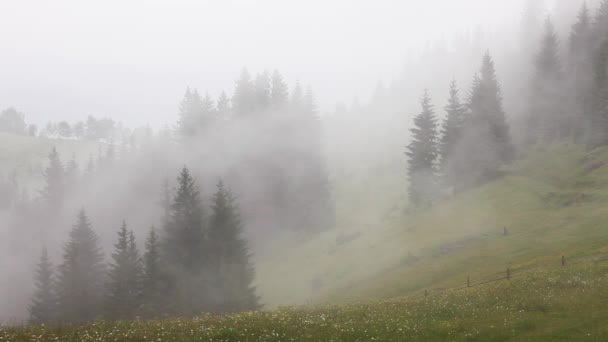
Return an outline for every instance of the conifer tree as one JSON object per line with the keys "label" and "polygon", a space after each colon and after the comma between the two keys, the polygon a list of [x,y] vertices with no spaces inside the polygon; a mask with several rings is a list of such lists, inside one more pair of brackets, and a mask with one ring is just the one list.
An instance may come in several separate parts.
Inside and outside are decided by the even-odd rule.
{"label": "conifer tree", "polygon": [[54,146],[48,157],[49,163],[44,173],[45,179],[45,186],[41,193],[42,197],[46,204],[52,208],[58,208],[63,202],[65,190],[65,170],[55,147]]}
{"label": "conifer tree", "polygon": [[255,271],[251,262],[246,242],[242,236],[243,228],[235,201],[229,190],[225,188],[221,180],[217,186],[217,190],[213,197],[212,214],[210,220],[209,238],[212,243],[211,247],[212,265],[211,269],[217,281],[217,287],[214,292],[219,293],[218,309],[224,312],[254,310],[259,308],[259,302],[253,283]]}
{"label": "conifer tree", "polygon": [[289,98],[289,93],[287,84],[285,83],[281,74],[276,70],[275,70],[272,75],[271,100],[272,105],[275,110],[282,109],[287,105]]}
{"label": "conifer tree", "polygon": [[55,291],[55,285],[53,273],[53,266],[49,259],[46,248],[44,248],[35,275],[35,290],[29,310],[30,318],[30,323],[35,324],[47,324],[56,320],[57,316],[57,299]]}
{"label": "conifer tree", "polygon": [[250,113],[256,109],[256,94],[254,85],[250,75],[247,69],[243,69],[239,78],[236,83],[236,86],[234,94],[232,98],[232,104],[234,113],[237,117],[241,117],[246,114]]}
{"label": "conifer tree", "polygon": [[454,154],[463,152],[457,150],[462,138],[466,117],[466,109],[461,100],[456,80],[453,80],[450,84],[448,103],[445,107],[446,116],[442,124],[441,138],[439,145],[441,173],[446,185],[453,186],[460,172],[458,165],[460,156]]}
{"label": "conifer tree", "polygon": [[604,145],[608,143],[608,55],[608,39],[599,48],[594,59],[593,66],[594,79],[593,88],[593,105],[592,112],[589,119],[590,125],[590,130],[586,135],[586,143],[591,146],[595,147]]}
{"label": "conifer tree", "polygon": [[590,115],[593,109],[592,103],[593,99],[592,93],[593,81],[593,34],[590,15],[585,1],[578,14],[577,21],[572,27],[569,42],[568,81],[569,92],[573,94],[571,102],[567,108],[575,115],[572,124],[574,137],[579,140],[584,137],[584,133],[590,131]]}
{"label": "conifer tree", "polygon": [[535,74],[532,83],[529,107],[526,140],[528,144],[535,144],[540,139],[546,141],[552,141],[568,134],[567,130],[573,124],[567,120],[563,111],[564,104],[562,100],[563,95],[561,62],[559,56],[559,46],[558,39],[551,20],[547,18],[545,24],[544,32],[542,37],[540,50],[536,57],[535,66]]}
{"label": "conifer tree", "polygon": [[407,147],[406,156],[408,157],[409,195],[411,203],[417,205],[430,203],[433,199],[434,194],[435,182],[434,176],[436,159],[438,155],[437,121],[428,91],[425,90],[424,94],[421,100],[422,110],[414,119],[414,128],[410,129],[412,136],[411,141]]}
{"label": "conifer tree", "polygon": [[231,112],[230,103],[230,99],[229,99],[224,91],[223,90],[218,99],[217,104],[216,112],[219,119],[224,120],[230,118],[230,110]]}
{"label": "conifer tree", "polygon": [[143,259],[142,294],[142,306],[141,313],[146,317],[157,317],[168,311],[167,285],[167,279],[161,263],[160,247],[157,234],[153,226],[151,228],[149,234],[146,240],[146,248]]}
{"label": "conifer tree", "polygon": [[271,98],[271,80],[268,71],[265,71],[257,75],[255,82],[255,90],[256,104],[256,108],[260,110],[264,110],[268,108],[270,104]]}
{"label": "conifer tree", "polygon": [[203,311],[207,304],[205,289],[207,285],[204,272],[208,264],[207,243],[205,237],[205,230],[202,204],[198,188],[188,169],[184,166],[178,178],[178,187],[171,208],[169,219],[164,228],[163,244],[163,257],[172,273],[171,278],[179,280],[173,284],[173,300],[176,304],[178,313],[184,315],[194,315]]}
{"label": "conifer tree", "polygon": [[141,293],[141,276],[142,270],[141,261],[132,231],[127,230],[127,226],[124,221],[118,233],[118,239],[115,245],[115,250],[112,256],[112,263],[108,275],[108,282],[106,286],[105,311],[106,318],[121,320],[127,319],[135,317],[140,307]]}
{"label": "conifer tree", "polygon": [[189,138],[195,136],[198,132],[201,118],[204,114],[204,105],[203,100],[197,90],[191,91],[189,87],[188,87],[182,100],[179,107],[177,129],[178,133],[185,138]]}
{"label": "conifer tree", "polygon": [[96,318],[101,312],[104,273],[103,256],[97,236],[92,228],[84,209],[79,212],[77,221],[69,235],[69,239],[64,248],[63,263],[59,266],[58,285],[58,292],[60,320],[70,322],[87,322]]}
{"label": "conifer tree", "polygon": [[462,164],[467,167],[460,177],[460,188],[473,186],[496,176],[503,165],[512,161],[514,157],[514,151],[511,141],[509,129],[503,108],[500,86],[497,80],[493,61],[489,54],[484,55],[480,76],[476,75],[474,79],[469,102],[469,113],[466,121],[461,148],[464,150]]}

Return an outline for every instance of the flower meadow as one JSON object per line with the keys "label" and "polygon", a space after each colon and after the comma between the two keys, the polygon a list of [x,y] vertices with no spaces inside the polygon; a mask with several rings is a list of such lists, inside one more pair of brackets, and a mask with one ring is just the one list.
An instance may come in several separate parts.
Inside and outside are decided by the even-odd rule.
{"label": "flower meadow", "polygon": [[427,297],[399,298],[378,302],[293,308],[281,308],[271,311],[247,312],[224,315],[203,315],[192,319],[138,320],[127,322],[97,321],[85,326],[33,326],[0,328],[0,341],[253,341],[511,341],[542,341],[571,340],[608,341],[608,266],[601,264],[585,264],[558,269],[538,271],[507,280],[457,291],[438,293],[431,292]]}

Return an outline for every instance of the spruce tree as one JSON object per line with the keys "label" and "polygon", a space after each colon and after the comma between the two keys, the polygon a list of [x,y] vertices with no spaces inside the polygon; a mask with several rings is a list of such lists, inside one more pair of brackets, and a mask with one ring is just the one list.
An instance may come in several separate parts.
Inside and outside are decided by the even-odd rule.
{"label": "spruce tree", "polygon": [[44,173],[45,181],[45,186],[41,193],[42,198],[47,205],[52,208],[56,208],[60,207],[63,201],[65,193],[65,170],[55,147],[54,146],[48,157],[48,165]]}
{"label": "spruce tree", "polygon": [[163,257],[172,273],[172,278],[176,280],[173,284],[173,299],[176,304],[178,313],[184,315],[194,315],[203,311],[207,305],[206,290],[206,280],[204,272],[207,266],[207,245],[205,237],[205,230],[202,204],[198,188],[188,169],[184,167],[178,178],[178,187],[171,208],[169,219],[164,228],[163,244]]}
{"label": "spruce tree", "polygon": [[250,75],[247,69],[243,69],[239,78],[236,83],[236,86],[234,94],[232,98],[232,104],[234,113],[237,117],[241,117],[246,114],[250,113],[256,109],[256,96],[255,87],[252,80]]}
{"label": "spruce tree", "polygon": [[217,115],[220,120],[226,120],[230,118],[230,114],[231,110],[230,105],[230,100],[227,96],[225,92],[222,91],[217,101],[217,104],[216,109]]}
{"label": "spruce tree", "polygon": [[608,39],[599,48],[594,59],[593,66],[594,79],[593,88],[593,105],[591,114],[589,119],[590,125],[590,130],[586,135],[586,143],[592,147],[602,146],[608,143],[608,55]]}
{"label": "spruce tree", "polygon": [[272,105],[275,110],[283,109],[287,104],[289,99],[289,93],[287,84],[285,83],[281,74],[276,70],[273,73],[272,78],[271,95],[270,93],[271,101]]}
{"label": "spruce tree", "polygon": [[104,273],[103,256],[97,236],[92,228],[84,209],[78,213],[77,221],[69,235],[69,239],[64,248],[63,263],[59,266],[58,287],[58,292],[60,320],[70,322],[88,322],[99,316],[101,312]]}
{"label": "spruce tree", "polygon": [[200,125],[201,117],[204,117],[204,104],[202,98],[196,89],[192,92],[188,86],[179,107],[177,129],[182,138],[189,138],[195,136],[198,132]]}
{"label": "spruce tree", "polygon": [[110,319],[122,320],[135,317],[140,307],[141,293],[141,260],[136,245],[133,233],[127,229],[126,223],[124,221],[118,233],[118,239],[116,243],[108,275],[108,282],[106,286],[105,311],[105,316]]}
{"label": "spruce tree", "polygon": [[464,153],[462,153],[462,164],[466,166],[466,170],[461,174],[459,187],[464,188],[476,185],[497,176],[503,165],[512,161],[514,157],[514,151],[511,141],[509,129],[503,108],[500,86],[496,77],[494,64],[489,54],[484,55],[480,76],[476,75],[474,79],[469,102],[469,113],[465,125],[462,143],[460,147]]}
{"label": "spruce tree", "polygon": [[453,80],[450,84],[448,103],[445,108],[446,115],[442,124],[441,137],[439,145],[440,159],[441,162],[440,166],[441,174],[446,185],[451,186],[456,186],[455,182],[460,172],[459,163],[460,156],[457,154],[463,152],[458,150],[462,138],[466,117],[466,109],[461,100],[456,80]]}
{"label": "spruce tree", "polygon": [[564,103],[562,99],[564,95],[561,65],[559,54],[559,46],[558,39],[551,20],[547,18],[545,24],[544,32],[541,41],[541,47],[535,61],[535,74],[532,83],[529,105],[527,130],[526,139],[528,145],[536,143],[540,139],[546,141],[552,141],[568,134],[568,130],[573,124],[567,120],[563,111]]}
{"label": "spruce tree", "polygon": [[35,291],[33,295],[31,304],[29,308],[30,319],[30,323],[35,324],[47,324],[55,321],[57,317],[57,298],[55,290],[55,285],[53,273],[53,266],[48,256],[46,248],[44,248],[35,275]]}
{"label": "spruce tree", "polygon": [[146,240],[146,247],[143,259],[142,294],[142,301],[141,312],[144,317],[157,317],[168,311],[167,285],[167,278],[161,262],[160,247],[158,237],[154,228],[155,227],[151,227],[149,234]]}
{"label": "spruce tree", "polygon": [[217,190],[213,197],[212,212],[210,223],[209,235],[211,246],[212,274],[216,279],[214,292],[220,296],[217,305],[217,309],[224,312],[254,310],[259,308],[259,301],[253,285],[255,271],[250,259],[247,244],[243,237],[243,227],[235,201],[229,190],[225,188],[221,180],[217,186]]}
{"label": "spruce tree", "polygon": [[407,147],[406,156],[408,157],[409,195],[410,200],[414,205],[427,204],[433,200],[435,185],[435,164],[438,154],[437,121],[428,91],[425,90],[424,94],[421,100],[422,110],[414,119],[414,128],[410,129],[412,135],[411,141]]}
{"label": "spruce tree", "polygon": [[568,77],[568,91],[573,94],[571,102],[567,108],[574,114],[572,125],[573,129],[573,134],[577,142],[584,138],[584,133],[590,131],[591,126],[590,119],[590,115],[593,109],[592,103],[593,99],[592,93],[593,89],[593,34],[590,15],[585,1],[578,14],[577,21],[572,27],[569,42]]}
{"label": "spruce tree", "polygon": [[256,108],[259,110],[264,110],[268,108],[270,104],[271,98],[271,79],[267,70],[257,75],[255,82],[255,86]]}

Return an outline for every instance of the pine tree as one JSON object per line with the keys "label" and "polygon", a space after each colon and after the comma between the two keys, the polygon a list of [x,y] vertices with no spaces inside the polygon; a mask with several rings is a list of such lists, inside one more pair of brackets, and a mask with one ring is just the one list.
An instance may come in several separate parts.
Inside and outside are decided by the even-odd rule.
{"label": "pine tree", "polygon": [[593,66],[594,75],[593,94],[593,108],[589,119],[590,125],[590,132],[587,132],[586,143],[591,146],[601,146],[608,143],[608,55],[608,39],[599,48],[594,59]]}
{"label": "pine tree", "polygon": [[38,264],[35,276],[35,291],[32,300],[31,306],[29,307],[30,323],[35,324],[47,324],[55,321],[57,317],[57,299],[55,291],[55,285],[53,273],[53,266],[49,259],[48,254],[46,249],[43,249],[39,264]]}
{"label": "pine tree", "polygon": [[541,47],[535,62],[535,75],[532,82],[531,95],[529,102],[529,107],[526,140],[528,145],[536,143],[540,139],[546,141],[552,141],[568,134],[568,128],[571,127],[571,122],[564,117],[562,97],[563,97],[561,64],[559,57],[559,46],[558,39],[551,20],[547,18],[541,42]]}
{"label": "pine tree", "polygon": [[275,110],[279,110],[283,108],[287,105],[289,98],[289,93],[287,84],[283,80],[282,76],[276,69],[272,75],[271,100],[272,105]]}
{"label": "pine tree", "polygon": [[172,204],[169,219],[164,228],[163,244],[163,257],[172,272],[172,278],[178,281],[174,283],[173,300],[176,304],[178,313],[184,315],[194,315],[203,311],[207,304],[205,289],[207,285],[204,272],[207,266],[207,244],[205,238],[205,229],[202,205],[198,188],[188,169],[184,167],[178,179],[178,188]]}
{"label": "pine tree", "polygon": [[580,140],[586,132],[590,131],[591,126],[589,114],[591,114],[593,109],[592,105],[593,101],[592,93],[593,81],[593,34],[590,15],[585,1],[578,14],[577,22],[573,25],[569,39],[568,84],[570,94],[573,94],[572,101],[567,108],[574,114],[572,126],[574,131],[573,134],[576,139]]}
{"label": "pine tree", "polygon": [[434,175],[436,159],[438,155],[437,121],[428,91],[425,91],[421,101],[422,109],[421,113],[414,118],[414,128],[410,129],[412,136],[411,141],[407,147],[406,154],[408,158],[408,174],[410,183],[409,188],[409,196],[411,203],[416,205],[429,203],[433,200],[435,183]]}
{"label": "pine tree", "polygon": [[268,71],[265,71],[257,75],[255,83],[256,109],[260,110],[264,110],[268,108],[270,104],[271,98],[271,80]]}
{"label": "pine tree", "polygon": [[256,110],[256,97],[255,88],[250,75],[247,69],[243,69],[240,76],[239,80],[237,80],[234,94],[232,98],[232,102],[233,110],[235,115],[241,117]]}
{"label": "pine tree", "polygon": [[166,177],[162,182],[161,186],[160,199],[160,204],[162,211],[162,215],[161,219],[163,227],[167,225],[170,217],[171,212],[171,190],[169,181]]}
{"label": "pine tree", "polygon": [[492,178],[496,176],[503,165],[512,161],[514,157],[514,151],[511,141],[509,129],[503,108],[500,86],[496,78],[494,64],[489,54],[486,54],[483,59],[483,63],[480,75],[475,77],[472,88],[469,103],[469,114],[465,124],[465,128],[461,145],[464,152],[462,156],[462,164],[467,166],[467,170],[461,174],[460,187],[469,187]]}
{"label": "pine tree", "polygon": [[63,263],[59,266],[58,287],[58,292],[60,320],[70,322],[87,322],[96,318],[101,312],[101,295],[103,291],[104,268],[103,263],[103,255],[96,235],[92,228],[84,209],[79,212],[77,221],[69,235],[69,239],[64,248]]}
{"label": "pine tree", "polygon": [[189,87],[188,87],[179,107],[177,129],[178,133],[184,138],[195,137],[199,130],[201,118],[204,116],[204,105],[203,100],[197,90],[191,91]]}
{"label": "pine tree", "polygon": [[461,142],[466,118],[466,109],[461,100],[456,80],[453,80],[450,84],[449,98],[446,107],[445,105],[446,116],[442,124],[441,138],[439,145],[441,173],[447,186],[456,186],[455,182],[460,172],[459,163],[460,156],[456,154],[460,152],[458,148]]}
{"label": "pine tree", "polygon": [[52,208],[56,208],[60,207],[63,201],[65,192],[65,170],[55,147],[54,146],[48,157],[49,163],[44,173],[45,179],[45,187],[41,193],[42,197],[46,204]]}
{"label": "pine tree", "polygon": [[118,233],[118,239],[115,245],[115,250],[112,256],[113,261],[108,274],[108,282],[106,286],[105,311],[106,317],[111,319],[122,320],[135,317],[140,307],[141,293],[141,261],[132,231],[128,231],[126,223],[124,221]]}
{"label": "pine tree", "polygon": [[231,115],[230,100],[227,96],[225,92],[222,91],[222,92],[219,97],[217,103],[217,115],[219,119],[224,120],[228,119]]}
{"label": "pine tree", "polygon": [[157,234],[152,226],[146,241],[146,248],[143,260],[142,293],[142,302],[141,313],[146,317],[157,317],[168,311],[169,304],[167,299],[168,291],[167,287],[168,285],[166,275],[161,264],[160,247]]}
{"label": "pine tree", "polygon": [[211,255],[212,259],[212,270],[218,285],[215,290],[220,294],[219,298],[218,309],[224,312],[254,310],[259,308],[259,301],[253,285],[255,271],[251,262],[246,241],[242,238],[243,228],[235,201],[229,190],[225,188],[224,184],[220,181],[217,186],[217,191],[213,197],[212,214],[210,220],[209,238],[212,243]]}
{"label": "pine tree", "polygon": [[593,31],[594,39],[596,48],[599,48],[603,43],[605,41],[608,34],[608,0],[602,0],[596,12]]}

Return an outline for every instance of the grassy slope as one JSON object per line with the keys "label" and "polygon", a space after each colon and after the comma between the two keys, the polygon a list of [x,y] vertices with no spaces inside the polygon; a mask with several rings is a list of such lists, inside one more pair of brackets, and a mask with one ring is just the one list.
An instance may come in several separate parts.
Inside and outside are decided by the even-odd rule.
{"label": "grassy slope", "polygon": [[[364,227],[357,222],[360,213],[370,212],[353,206],[351,214],[340,217],[338,232],[330,232],[299,247],[289,248],[289,258],[269,258],[259,263],[260,289],[269,306],[282,303],[323,302],[341,303],[362,300],[389,298],[414,293],[430,288],[447,288],[463,285],[469,275],[474,282],[508,268],[548,262],[558,263],[561,255],[570,257],[608,250],[608,232],[604,225],[608,220],[608,167],[608,150],[585,151],[574,145],[560,145],[545,151],[536,150],[508,171],[505,177],[445,200],[428,210],[407,214],[399,212],[386,215],[382,211],[391,211],[391,203],[370,202],[377,214],[366,216]],[[340,245],[336,243],[340,231],[349,232],[354,230],[361,233],[359,238]],[[394,200],[399,189],[380,188]],[[503,227],[507,227],[509,234],[502,236]],[[313,291],[313,283],[322,285]]]}
{"label": "grassy slope", "polygon": [[100,321],[85,327],[54,327],[0,328],[0,340],[5,341],[250,341],[465,341],[608,341],[608,327],[605,323],[608,319],[608,265],[588,263],[542,271],[480,287],[413,300],[396,299],[364,304],[354,304],[306,309],[283,309],[267,312],[245,313],[220,316],[205,316],[194,319],[124,322],[113,323]]}

